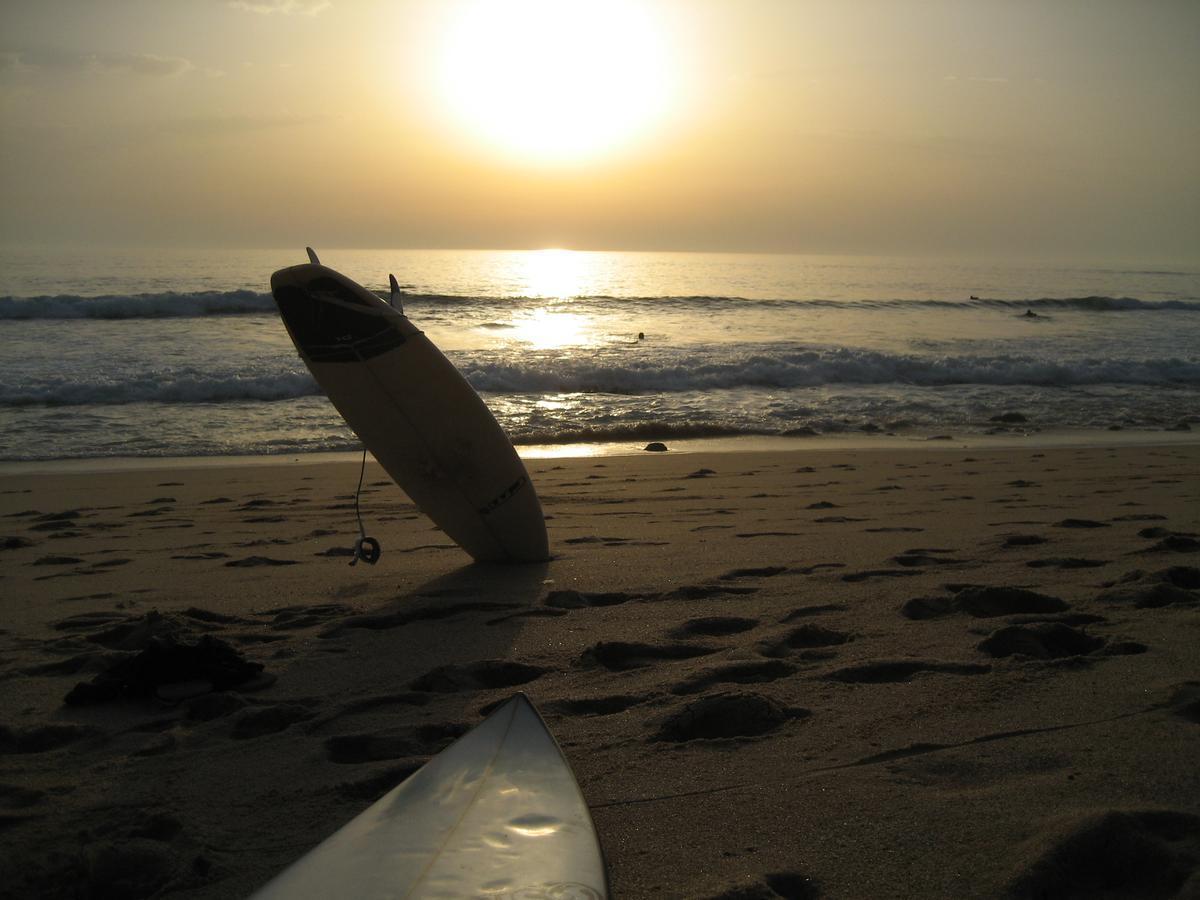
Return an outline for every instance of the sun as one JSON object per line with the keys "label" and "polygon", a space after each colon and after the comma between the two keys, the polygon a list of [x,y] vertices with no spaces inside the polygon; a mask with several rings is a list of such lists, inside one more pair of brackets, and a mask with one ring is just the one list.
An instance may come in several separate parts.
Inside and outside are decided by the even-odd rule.
{"label": "sun", "polygon": [[534,163],[579,163],[612,154],[650,136],[669,109],[675,86],[672,56],[665,30],[645,4],[621,0],[477,0],[453,7],[455,15],[445,21],[437,74],[440,102],[458,127],[514,159]]}

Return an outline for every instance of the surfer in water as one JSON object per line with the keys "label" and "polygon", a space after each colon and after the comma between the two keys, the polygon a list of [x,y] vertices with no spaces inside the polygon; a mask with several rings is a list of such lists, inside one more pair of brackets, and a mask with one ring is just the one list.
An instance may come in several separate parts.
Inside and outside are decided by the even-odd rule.
{"label": "surfer in water", "polygon": [[1027,309],[1025,313],[1021,316],[1024,318],[1041,318],[1038,314],[1034,312],[1030,309]]}

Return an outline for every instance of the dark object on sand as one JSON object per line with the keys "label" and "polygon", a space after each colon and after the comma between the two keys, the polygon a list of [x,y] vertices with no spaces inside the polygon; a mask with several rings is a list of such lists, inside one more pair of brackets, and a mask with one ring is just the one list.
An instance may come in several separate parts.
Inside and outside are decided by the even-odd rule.
{"label": "dark object on sand", "polygon": [[92,705],[122,698],[143,698],[157,696],[176,696],[173,687],[186,684],[195,688],[188,692],[193,695],[211,690],[227,690],[260,676],[263,664],[248,661],[230,645],[216,638],[205,635],[195,644],[187,644],[170,637],[156,637],[145,649],[133,656],[121,659],[90,682],[80,682],[65,696],[64,703],[74,706]]}
{"label": "dark object on sand", "polygon": [[644,451],[651,452],[666,452],[668,449],[664,443],[660,442],[651,442],[644,447]]}

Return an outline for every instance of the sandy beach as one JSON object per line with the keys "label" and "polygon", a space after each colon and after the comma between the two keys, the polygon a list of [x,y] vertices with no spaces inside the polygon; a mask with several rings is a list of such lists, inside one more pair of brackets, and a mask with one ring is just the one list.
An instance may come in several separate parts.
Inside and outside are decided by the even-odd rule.
{"label": "sandy beach", "polygon": [[[379,565],[349,567],[358,463],[279,460],[271,464],[0,475],[0,716],[0,895],[16,897],[244,897],[376,799],[518,689],[540,708],[574,768],[606,849],[614,895],[624,898],[998,897],[1200,896],[1200,445],[974,450],[935,443],[912,450],[678,453],[529,461],[545,508],[554,558],[544,566],[478,566],[430,524],[375,465],[368,466],[362,508],[368,531],[384,545]],[[193,645],[208,636],[226,643],[249,672],[226,691],[185,684],[163,699],[105,690],[105,673],[162,638]]]}

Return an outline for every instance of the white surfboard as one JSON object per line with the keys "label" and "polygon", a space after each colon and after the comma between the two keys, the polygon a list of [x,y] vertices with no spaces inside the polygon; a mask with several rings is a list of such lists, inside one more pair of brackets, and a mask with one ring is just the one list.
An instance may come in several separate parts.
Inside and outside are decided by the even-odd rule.
{"label": "white surfboard", "polygon": [[252,900],[327,900],[331,898],[486,898],[490,900],[607,900],[607,873],[590,814],[568,764],[537,711],[523,694],[517,694],[476,727],[254,894]]}
{"label": "white surfboard", "polygon": [[271,276],[272,291],[284,322],[302,358],[337,409],[382,466],[419,508],[477,561],[541,562],[549,556],[544,516],[532,482],[506,434],[476,392],[448,360],[399,309],[394,287],[392,305],[335,271],[319,264],[310,248],[310,263],[280,270]]}

